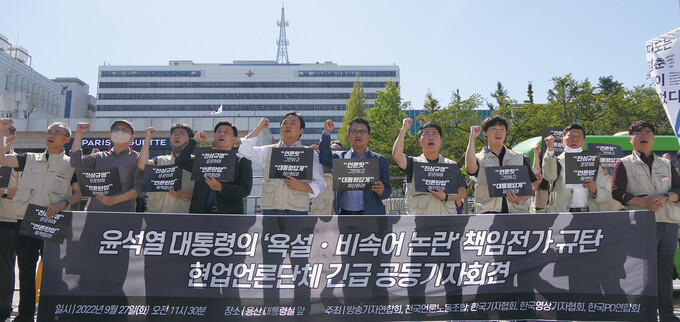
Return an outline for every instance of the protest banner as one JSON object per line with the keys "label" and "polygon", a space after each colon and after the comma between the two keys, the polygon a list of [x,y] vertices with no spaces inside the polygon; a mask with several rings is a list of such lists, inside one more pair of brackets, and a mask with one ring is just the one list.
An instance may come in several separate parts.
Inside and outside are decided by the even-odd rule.
{"label": "protest banner", "polygon": [[[85,212],[73,212],[73,232],[62,245],[46,243],[38,321],[91,321],[99,319],[123,318],[130,321],[167,320],[213,321],[226,319],[238,321],[274,321],[280,319],[302,321],[505,320],[580,320],[643,321],[656,319],[655,218],[651,211],[534,214],[393,216],[339,216],[330,221],[325,217],[308,216],[203,215],[197,214],[147,214],[155,218],[163,218],[143,227],[138,214]],[[264,218],[274,219],[288,230],[270,230],[261,225]],[[292,259],[275,265],[264,261],[265,254]]]}
{"label": "protest banner", "polygon": [[413,162],[413,178],[415,185],[415,190],[418,192],[428,192],[428,189],[434,190],[435,187],[438,188],[448,194],[458,194],[458,188],[466,186],[466,182],[457,166],[457,165],[445,163],[431,163]]}
{"label": "protest banner", "polygon": [[75,171],[81,191],[83,197],[107,196],[121,192],[122,188],[121,181],[118,168],[112,168],[108,169],[75,169]]}
{"label": "protest banner", "polygon": [[182,185],[182,169],[175,165],[160,166],[147,164],[145,166],[142,191],[147,192],[166,192],[172,190],[180,190]]}
{"label": "protest banner", "polygon": [[374,182],[379,181],[379,162],[377,158],[353,159],[341,159],[333,158],[333,191],[366,190],[371,190]]}
{"label": "protest banner", "polygon": [[208,176],[212,176],[217,180],[223,182],[233,182],[235,175],[235,170],[237,159],[235,151],[230,150],[197,149],[195,152],[195,156],[193,164],[191,179],[194,180],[203,180]]}
{"label": "protest banner", "polygon": [[587,180],[591,180],[595,181],[598,173],[599,165],[599,152],[581,152],[579,153],[564,153],[565,171],[565,184],[582,184]]}
{"label": "protest banner", "polygon": [[624,157],[624,153],[622,147],[617,145],[612,144],[598,143],[588,143],[587,147],[589,152],[600,152],[600,166],[604,169],[613,169],[614,165],[620,158]]}
{"label": "protest banner", "polygon": [[23,220],[18,233],[22,235],[56,243],[62,243],[66,237],[70,230],[72,214],[70,211],[62,211],[53,217],[51,218],[47,218],[47,207],[38,206],[33,204],[28,204]]}
{"label": "protest banner", "polygon": [[509,189],[519,196],[523,196],[532,195],[532,191],[529,174],[526,166],[494,166],[485,168],[486,178],[490,197],[505,197]]}
{"label": "protest banner", "polygon": [[645,42],[647,63],[650,75],[668,118],[676,135],[680,142],[680,66],[675,64],[675,56],[680,56],[680,47],[676,44],[680,33],[680,28],[679,28]]}
{"label": "protest banner", "polygon": [[271,159],[269,171],[269,178],[275,178],[284,179],[288,176],[303,180],[311,180],[313,176],[313,164],[314,150],[310,148],[271,148]]}

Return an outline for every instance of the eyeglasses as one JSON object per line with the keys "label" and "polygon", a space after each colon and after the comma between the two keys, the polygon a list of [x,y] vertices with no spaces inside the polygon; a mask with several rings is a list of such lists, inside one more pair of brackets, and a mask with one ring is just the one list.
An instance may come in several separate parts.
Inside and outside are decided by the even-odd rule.
{"label": "eyeglasses", "polygon": [[68,136],[67,134],[57,131],[53,131],[49,130],[44,133],[48,136],[58,136],[56,135]]}
{"label": "eyeglasses", "polygon": [[368,130],[366,129],[357,130],[355,129],[350,131],[350,135],[358,135],[356,134],[366,135],[368,134]]}

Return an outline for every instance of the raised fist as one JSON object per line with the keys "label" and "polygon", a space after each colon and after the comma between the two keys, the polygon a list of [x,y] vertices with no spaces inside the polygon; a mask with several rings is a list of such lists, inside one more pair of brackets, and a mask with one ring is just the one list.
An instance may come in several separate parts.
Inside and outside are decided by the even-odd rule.
{"label": "raised fist", "polygon": [[547,151],[553,151],[554,149],[555,136],[551,135],[547,137],[543,140],[547,143],[546,144]]}
{"label": "raised fist", "polygon": [[269,119],[265,118],[262,118],[259,123],[257,127],[258,128],[261,130],[265,129],[269,127]]}
{"label": "raised fist", "polygon": [[329,119],[324,122],[324,131],[331,133],[332,133],[333,129],[334,131],[335,126],[334,122],[331,120]]}
{"label": "raised fist", "polygon": [[204,142],[207,140],[207,136],[205,132],[203,131],[198,131],[195,135],[194,140],[196,140],[198,142]]}
{"label": "raised fist", "polygon": [[149,127],[147,128],[146,129],[146,136],[147,138],[151,138],[155,137],[155,135],[157,131],[154,127]]}
{"label": "raised fist", "polygon": [[413,122],[414,121],[410,118],[405,118],[404,120],[403,118],[402,129],[406,129],[410,128]]}
{"label": "raised fist", "polygon": [[91,126],[89,122],[81,122],[77,124],[77,129],[76,133],[80,134],[84,134],[88,132],[89,131]]}
{"label": "raised fist", "polygon": [[470,139],[473,139],[478,137],[482,131],[480,126],[472,126],[470,129]]}

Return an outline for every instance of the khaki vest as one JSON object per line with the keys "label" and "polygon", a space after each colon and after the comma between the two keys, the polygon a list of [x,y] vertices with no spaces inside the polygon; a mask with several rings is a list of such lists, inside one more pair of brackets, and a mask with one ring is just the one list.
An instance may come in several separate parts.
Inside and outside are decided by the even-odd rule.
{"label": "khaki vest", "polygon": [[[551,190],[549,202],[547,206],[547,212],[569,212],[573,194],[573,189],[566,186],[565,161],[565,154],[568,152],[564,152],[556,157],[548,157],[546,153],[543,159],[543,172],[544,178],[550,182],[551,186]],[[605,179],[602,173],[602,168],[599,167],[595,180],[597,187],[597,194],[595,195],[588,191],[588,204],[589,212],[598,212],[600,203],[606,202],[610,195],[605,188]],[[557,172],[559,162],[561,169],[559,174]]]}
{"label": "khaki vest", "polygon": [[[489,197],[489,191],[487,185],[485,167],[499,166],[499,162],[498,157],[485,147],[476,156],[479,165],[477,177],[477,183],[475,191],[475,205],[476,213],[495,212],[500,212],[502,209],[502,197]],[[523,165],[524,155],[508,148],[506,150],[503,161],[503,166],[519,166]],[[528,206],[526,203],[516,204],[511,202],[507,202],[509,213],[528,213]]]}
{"label": "khaki vest", "polygon": [[326,189],[316,197],[312,199],[310,210],[310,214],[315,215],[333,215],[333,200],[334,196],[333,185],[333,178],[332,173],[324,173],[324,179],[326,183]]}
{"label": "khaki vest", "polygon": [[17,219],[23,219],[26,210],[29,203],[45,207],[68,198],[71,194],[71,180],[75,170],[69,164],[70,157],[65,155],[63,150],[60,154],[52,154],[47,160],[46,151],[42,153],[26,153],[27,158],[21,179],[18,184],[16,194],[13,199]]}
{"label": "khaki vest", "polygon": [[[0,198],[0,222],[16,222],[16,214],[14,208],[14,202],[12,199]],[[3,188],[9,190],[17,190],[18,180],[21,176],[21,172],[16,172],[13,168],[11,171],[11,176],[8,187]]]}
{"label": "khaki vest", "polygon": [[[405,192],[406,198],[407,215],[429,215],[452,214],[457,214],[455,201],[451,200],[445,203],[442,201],[437,199],[430,192],[416,192],[415,185],[413,178],[412,178],[411,182],[407,183]],[[439,156],[438,163],[443,163],[457,165],[457,163],[440,155]],[[413,162],[428,163],[428,161],[422,153],[420,156],[413,158]]]}
{"label": "khaki vest", "polygon": [[[147,201],[147,207],[150,213],[189,213],[191,199],[176,198],[172,196],[167,192],[150,192]],[[181,192],[193,192],[195,181],[191,181],[191,172],[180,169],[182,172],[182,181]],[[157,165],[162,166],[175,164],[175,157],[171,155],[157,156]]]}
{"label": "khaki vest", "polygon": [[611,193],[612,188],[611,188],[613,177],[612,175],[603,175],[605,182],[605,187],[607,191],[608,198],[606,202],[599,204],[599,211],[617,211],[621,210],[625,208],[620,202],[612,198]]}
{"label": "khaki vest", "polygon": [[[295,211],[308,212],[310,204],[309,194],[305,192],[292,190],[287,187],[283,179],[269,179],[269,172],[271,161],[271,148],[284,148],[286,147],[281,140],[280,143],[264,146],[267,150],[267,155],[265,164],[263,170],[262,197],[261,203],[263,209],[291,210]],[[298,141],[290,148],[303,148],[305,147]],[[311,180],[300,180],[307,183]]]}
{"label": "khaki vest", "polygon": [[[626,190],[629,193],[636,195],[650,195],[666,193],[671,189],[672,185],[671,168],[670,161],[660,158],[652,153],[654,160],[652,164],[652,171],[650,174],[649,167],[634,153],[621,159],[622,164],[625,168],[628,180]],[[664,206],[655,213],[656,222],[673,223],[678,223],[680,220],[680,209],[676,203],[666,202]],[[648,210],[644,207],[625,205],[626,210]]]}

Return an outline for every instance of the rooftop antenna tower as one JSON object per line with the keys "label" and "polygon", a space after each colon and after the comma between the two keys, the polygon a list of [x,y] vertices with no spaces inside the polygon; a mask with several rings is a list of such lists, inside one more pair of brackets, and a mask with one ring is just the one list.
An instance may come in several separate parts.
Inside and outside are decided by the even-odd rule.
{"label": "rooftop antenna tower", "polygon": [[286,27],[288,26],[288,22],[285,18],[285,9],[286,8],[282,7],[281,12],[281,18],[277,21],[277,25],[280,27],[280,31],[279,38],[277,41],[278,48],[277,52],[276,63],[283,64],[289,64],[288,54],[287,47],[289,43],[286,37]]}

